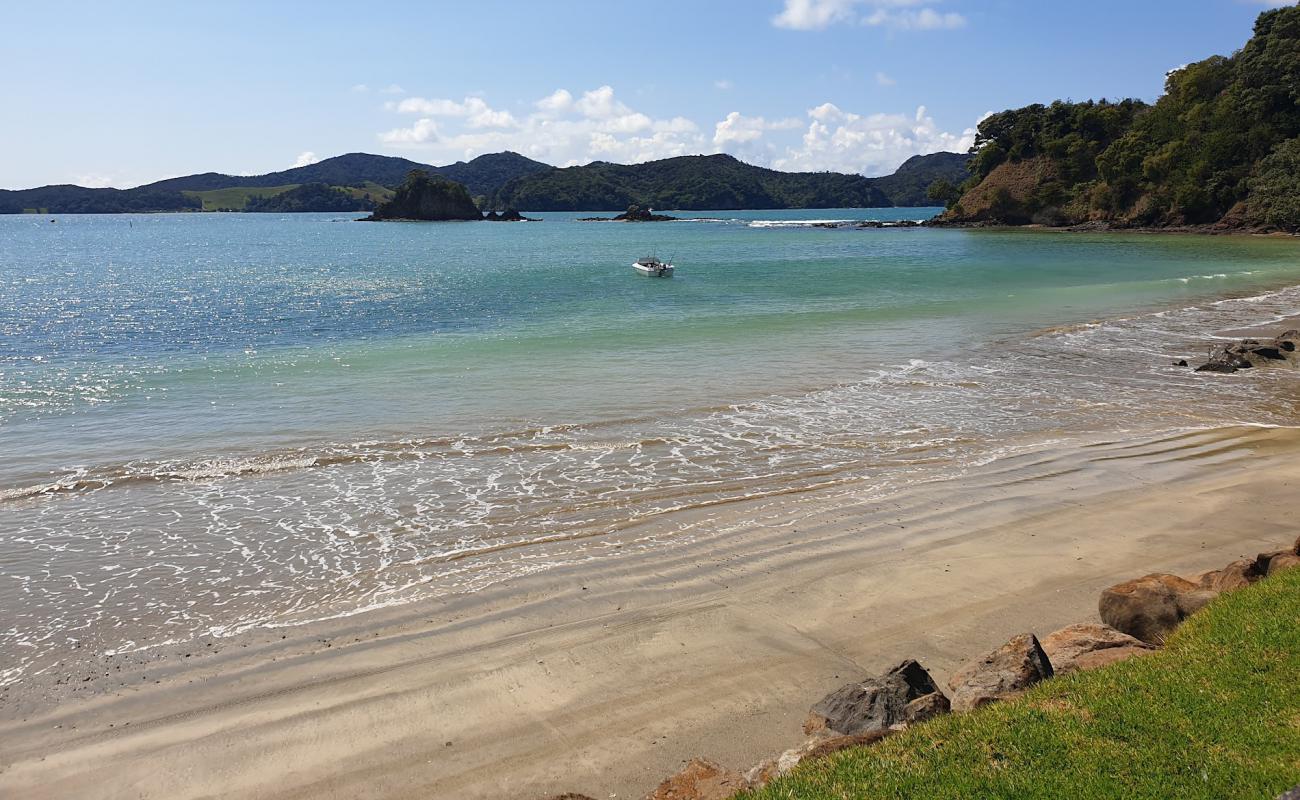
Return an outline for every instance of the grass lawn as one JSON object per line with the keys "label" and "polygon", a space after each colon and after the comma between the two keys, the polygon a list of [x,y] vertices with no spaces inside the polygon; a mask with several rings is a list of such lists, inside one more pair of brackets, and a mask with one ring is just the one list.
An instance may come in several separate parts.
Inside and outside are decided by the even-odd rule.
{"label": "grass lawn", "polygon": [[1220,598],[1180,626],[1163,651],[1091,672],[1074,674],[1040,684],[1021,698],[964,715],[947,716],[910,729],[875,746],[849,750],[805,765],[761,790],[741,796],[750,800],[881,798],[1195,798],[1271,798],[1300,783],[1300,569],[1294,569]]}
{"label": "grass lawn", "polygon": [[242,210],[250,197],[259,197],[276,195],[297,187],[299,183],[273,187],[231,187],[222,189],[199,191],[187,191],[183,193],[189,196],[198,198],[203,202],[203,211],[214,211],[220,209]]}

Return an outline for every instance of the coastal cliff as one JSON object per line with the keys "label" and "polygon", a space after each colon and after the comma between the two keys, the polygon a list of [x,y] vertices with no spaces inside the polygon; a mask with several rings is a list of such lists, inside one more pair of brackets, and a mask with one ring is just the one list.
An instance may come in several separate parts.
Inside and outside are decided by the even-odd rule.
{"label": "coastal cliff", "polygon": [[391,200],[379,206],[366,221],[408,220],[421,221],[482,220],[483,217],[464,186],[444,178],[433,176],[422,170],[412,170]]}
{"label": "coastal cliff", "polygon": [[1033,224],[1055,227],[1188,229],[1212,232],[1300,232],[1300,6],[1262,12],[1256,21],[1253,37],[1231,57],[1215,56],[1169,72],[1164,93],[1154,105],[1134,100],[1040,103],[991,115],[980,123],[970,164],[971,177],[958,187],[933,185],[930,193],[947,204],[947,211],[931,224],[964,226]]}

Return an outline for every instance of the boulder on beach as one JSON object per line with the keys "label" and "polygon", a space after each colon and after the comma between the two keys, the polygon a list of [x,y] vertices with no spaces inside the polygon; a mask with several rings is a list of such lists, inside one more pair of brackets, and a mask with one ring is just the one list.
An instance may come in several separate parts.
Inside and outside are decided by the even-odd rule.
{"label": "boulder on beach", "polygon": [[1042,648],[1047,655],[1055,674],[1064,674],[1091,669],[1153,651],[1154,647],[1107,625],[1095,623],[1080,623],[1065,627],[1046,636],[1041,642]]}
{"label": "boulder on beach", "polygon": [[968,711],[1015,695],[1054,674],[1052,664],[1036,636],[1031,633],[1024,633],[1015,637],[999,648],[959,669],[949,681],[952,710],[957,711]]}
{"label": "boulder on beach", "polygon": [[694,758],[678,773],[664,780],[656,789],[646,796],[645,800],[725,800],[750,786],[744,776],[706,759]]}
{"label": "boulder on beach", "polygon": [[1187,617],[1199,610],[1218,593],[1177,576],[1166,574],[1150,574],[1112,586],[1103,591],[1099,600],[1099,612],[1104,623],[1149,644],[1162,645],[1169,634]]}
{"label": "boulder on beach", "polygon": [[831,732],[843,735],[863,734],[887,729],[897,724],[918,722],[950,710],[948,701],[925,669],[916,660],[906,660],[880,676],[869,677],[862,681],[848,684],[829,694],[813,705],[804,727],[805,733]]}
{"label": "boulder on beach", "polygon": [[1200,587],[1218,594],[1238,589],[1247,586],[1264,576],[1264,572],[1259,571],[1257,565],[1257,559],[1244,559],[1234,562],[1221,569],[1208,571],[1200,575],[1197,582]]}

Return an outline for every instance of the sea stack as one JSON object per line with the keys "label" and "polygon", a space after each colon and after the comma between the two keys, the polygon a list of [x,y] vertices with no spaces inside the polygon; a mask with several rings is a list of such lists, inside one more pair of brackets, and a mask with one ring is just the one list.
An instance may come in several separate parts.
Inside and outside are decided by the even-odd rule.
{"label": "sea stack", "polygon": [[418,169],[410,172],[404,182],[397,190],[392,200],[381,205],[365,221],[414,220],[418,221],[483,220],[482,215],[463,185]]}

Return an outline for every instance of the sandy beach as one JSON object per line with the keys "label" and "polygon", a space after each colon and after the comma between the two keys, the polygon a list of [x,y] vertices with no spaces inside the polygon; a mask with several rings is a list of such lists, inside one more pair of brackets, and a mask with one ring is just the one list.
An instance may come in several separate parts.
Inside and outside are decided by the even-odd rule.
{"label": "sandy beach", "polygon": [[[0,736],[0,794],[12,798],[351,798],[526,798],[573,790],[600,797],[639,797],[691,756],[706,756],[740,769],[798,742],[805,709],[829,689],[906,657],[917,657],[941,679],[961,662],[1023,630],[1045,633],[1071,622],[1096,619],[1096,594],[1110,583],[1150,571],[1194,573],[1292,540],[1300,431],[1237,426],[1135,441],[1118,436],[1076,447],[1045,446],[979,467],[956,480],[919,485],[885,500],[854,501],[852,489],[754,500],[764,525],[647,554],[629,553],[519,580],[474,595],[375,612],[302,628],[257,633],[165,653],[149,664],[103,665],[112,682],[84,697],[66,685],[38,692],[21,684],[6,690]],[[723,506],[696,512],[721,529],[740,510]]]}

